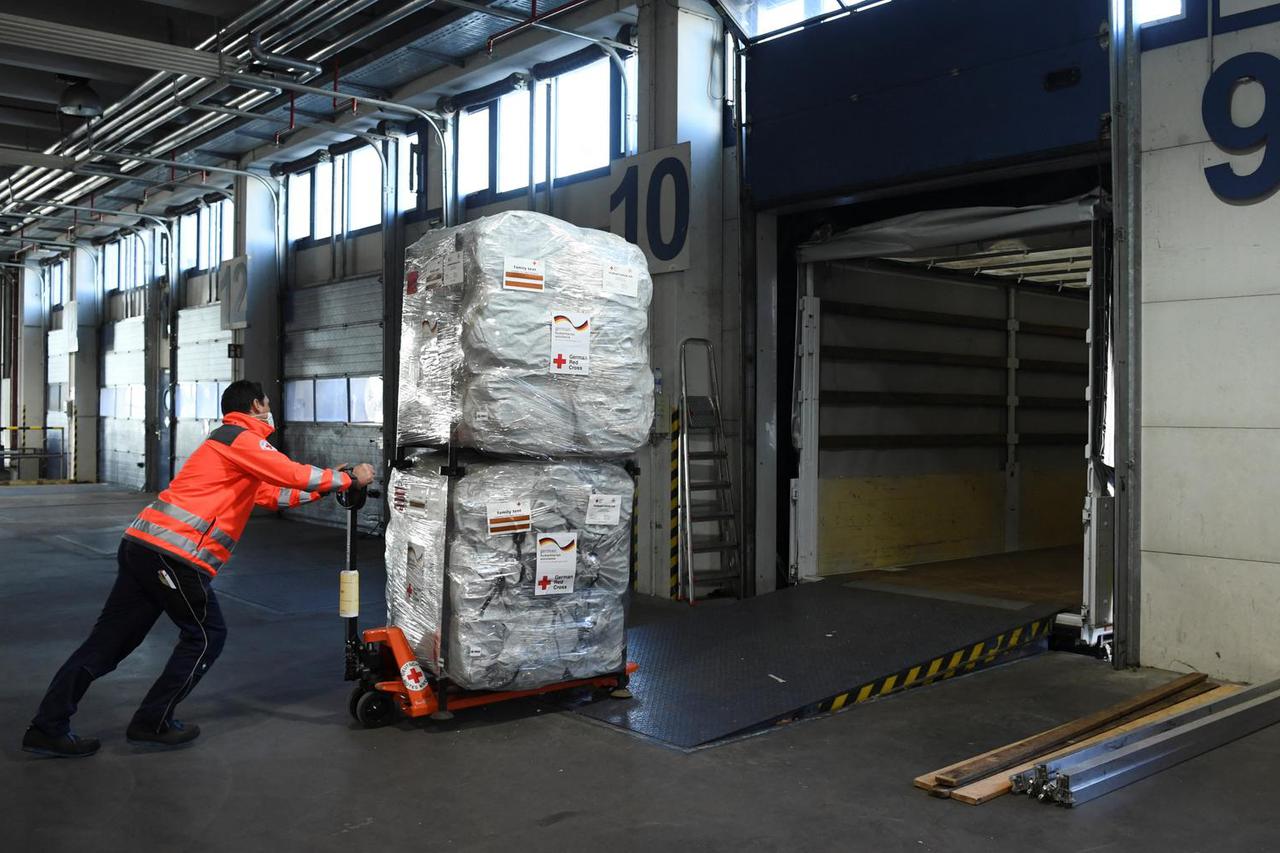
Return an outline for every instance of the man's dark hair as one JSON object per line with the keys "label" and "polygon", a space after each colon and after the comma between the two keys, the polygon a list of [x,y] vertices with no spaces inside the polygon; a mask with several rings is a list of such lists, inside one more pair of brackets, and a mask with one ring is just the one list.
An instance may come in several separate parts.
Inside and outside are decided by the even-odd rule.
{"label": "man's dark hair", "polygon": [[233,382],[225,389],[221,399],[221,408],[224,415],[236,412],[247,413],[251,411],[252,403],[265,399],[265,393],[261,383],[248,380],[238,380]]}

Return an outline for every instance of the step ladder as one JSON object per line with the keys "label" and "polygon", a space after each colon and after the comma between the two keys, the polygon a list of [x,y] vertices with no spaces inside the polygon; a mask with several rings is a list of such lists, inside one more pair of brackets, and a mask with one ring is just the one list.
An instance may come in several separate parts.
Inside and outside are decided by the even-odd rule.
{"label": "step ladder", "polygon": [[[728,594],[741,598],[743,590],[741,532],[730,462],[721,413],[719,385],[712,342],[702,338],[689,338],[682,342],[680,349],[679,448],[679,513],[680,579],[682,595],[690,604],[714,594]],[[704,361],[695,365],[697,372],[696,383],[706,393],[691,393],[689,362],[691,351]]]}

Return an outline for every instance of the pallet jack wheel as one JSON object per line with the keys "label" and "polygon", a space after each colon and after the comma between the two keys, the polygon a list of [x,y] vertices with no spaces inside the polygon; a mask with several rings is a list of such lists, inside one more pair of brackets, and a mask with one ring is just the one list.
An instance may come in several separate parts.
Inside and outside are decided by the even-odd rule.
{"label": "pallet jack wheel", "polygon": [[395,706],[391,698],[384,693],[377,691],[365,691],[354,704],[354,715],[357,721],[366,728],[373,728],[385,725],[391,721],[395,714]]}
{"label": "pallet jack wheel", "polygon": [[367,690],[362,686],[358,685],[352,689],[349,695],[348,704],[348,709],[350,716],[354,719],[358,720],[357,709],[358,703]]}

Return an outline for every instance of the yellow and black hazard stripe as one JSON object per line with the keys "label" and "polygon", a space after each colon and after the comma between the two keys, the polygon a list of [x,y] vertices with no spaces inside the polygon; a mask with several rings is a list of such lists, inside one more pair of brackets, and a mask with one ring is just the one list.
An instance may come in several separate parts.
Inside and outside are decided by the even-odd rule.
{"label": "yellow and black hazard stripe", "polygon": [[1048,637],[1051,631],[1055,616],[1050,615],[1027,623],[985,640],[959,648],[930,660],[884,676],[826,699],[809,708],[810,712],[824,713],[839,711],[847,707],[912,688],[930,684],[989,665],[998,659],[1034,644]]}
{"label": "yellow and black hazard stripe", "polygon": [[679,477],[679,442],[680,414],[678,406],[673,406],[672,411],[670,444],[670,579],[669,596],[673,599],[678,599],[680,595],[679,566],[679,504],[680,500]]}

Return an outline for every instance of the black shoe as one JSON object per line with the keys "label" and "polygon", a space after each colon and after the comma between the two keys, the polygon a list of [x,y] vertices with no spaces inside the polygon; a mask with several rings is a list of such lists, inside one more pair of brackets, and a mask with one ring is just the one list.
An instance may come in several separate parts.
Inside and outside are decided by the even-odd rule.
{"label": "black shoe", "polygon": [[100,741],[95,738],[82,738],[70,733],[56,737],[49,736],[33,726],[27,729],[22,742],[22,749],[28,752],[53,757],[76,758],[93,756],[100,748]]}
{"label": "black shoe", "polygon": [[136,724],[132,724],[127,728],[126,737],[129,742],[140,745],[170,747],[178,747],[188,745],[198,737],[200,733],[199,727],[193,724],[188,726],[177,720],[173,720],[166,725],[162,726],[159,732],[150,727],[146,727]]}

